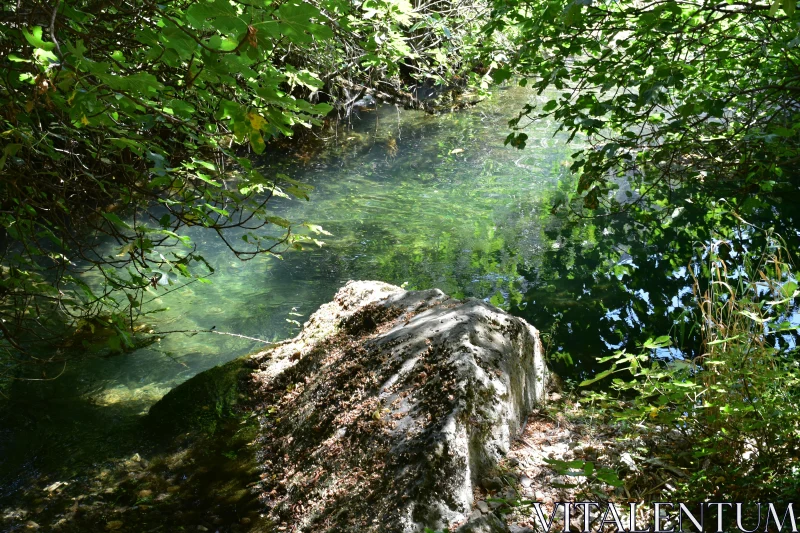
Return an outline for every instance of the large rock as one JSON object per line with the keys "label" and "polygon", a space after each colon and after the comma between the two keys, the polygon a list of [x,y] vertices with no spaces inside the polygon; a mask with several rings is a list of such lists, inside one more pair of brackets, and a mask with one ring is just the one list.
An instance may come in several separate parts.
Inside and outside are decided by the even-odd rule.
{"label": "large rock", "polygon": [[262,422],[260,461],[264,469],[260,490],[271,519],[293,531],[344,531],[417,532],[427,527],[436,530],[464,523],[472,510],[474,484],[482,479],[509,448],[513,438],[536,403],[543,401],[546,375],[538,332],[529,324],[479,300],[453,300],[438,290],[408,291],[382,282],[350,282],[311,317],[298,337],[252,357],[261,369],[253,374]]}

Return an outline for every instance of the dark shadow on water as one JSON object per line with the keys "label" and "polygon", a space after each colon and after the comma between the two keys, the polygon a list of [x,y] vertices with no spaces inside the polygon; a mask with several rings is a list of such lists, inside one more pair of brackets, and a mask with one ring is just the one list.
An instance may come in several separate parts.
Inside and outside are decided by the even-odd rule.
{"label": "dark shadow on water", "polygon": [[[786,249],[796,260],[800,242],[796,227],[800,202],[798,191],[789,191],[781,198],[749,199],[732,215],[733,207],[714,209],[722,201],[704,203],[675,203],[682,207],[677,217],[670,217],[674,206],[662,213],[656,211],[636,213],[639,218],[629,215],[596,219],[551,218],[544,229],[550,246],[529,268],[522,270],[528,286],[520,304],[511,307],[510,312],[526,319],[547,335],[551,367],[562,377],[579,382],[605,368],[595,358],[610,355],[621,348],[636,353],[647,339],[669,334],[674,343],[670,352],[652,354],[659,358],[694,358],[701,354],[701,340],[693,288],[696,273],[701,293],[705,291],[703,268],[709,268],[706,247],[714,243],[720,247],[730,272],[734,272],[747,254],[758,258],[764,248],[769,230],[785,239]],[[776,347],[791,348],[796,345],[796,332],[773,339]],[[641,217],[654,217],[644,224]]]}

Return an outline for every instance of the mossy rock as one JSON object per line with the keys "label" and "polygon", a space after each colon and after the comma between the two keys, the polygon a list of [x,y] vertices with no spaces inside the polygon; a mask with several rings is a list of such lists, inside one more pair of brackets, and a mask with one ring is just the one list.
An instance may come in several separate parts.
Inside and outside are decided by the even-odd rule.
{"label": "mossy rock", "polygon": [[221,421],[235,415],[235,407],[239,402],[242,390],[241,383],[253,371],[245,365],[246,358],[239,358],[224,364],[207,370],[195,376],[172,390],[149,409],[147,422],[161,431],[168,427],[177,432],[195,430],[213,434],[217,429]]}

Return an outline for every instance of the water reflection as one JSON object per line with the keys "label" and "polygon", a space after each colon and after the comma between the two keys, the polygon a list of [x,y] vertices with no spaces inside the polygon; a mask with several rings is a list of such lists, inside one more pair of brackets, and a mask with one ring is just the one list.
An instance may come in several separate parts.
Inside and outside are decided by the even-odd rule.
{"label": "water reflection", "polygon": [[[775,233],[784,237],[786,250],[794,256],[800,242],[794,229],[798,203],[798,191],[786,191],[781,199],[751,197],[739,205],[688,190],[676,195],[675,202],[684,206],[660,218],[657,210],[635,211],[617,216],[588,219],[549,219],[544,233],[556,245],[537,258],[535,266],[524,273],[529,285],[522,304],[511,309],[543,330],[552,332],[553,364],[557,371],[578,381],[591,375],[599,369],[594,359],[620,349],[635,350],[649,338],[668,334],[675,342],[674,346],[653,351],[653,356],[662,359],[691,359],[701,355],[701,342],[694,290],[705,293],[708,284],[709,251],[713,249],[718,262],[714,268],[726,268],[732,284],[743,274],[745,256],[758,257]],[[787,333],[774,336],[776,347],[791,351],[796,345],[796,333]],[[796,313],[782,319],[791,321]],[[696,201],[688,201],[690,193]]]}

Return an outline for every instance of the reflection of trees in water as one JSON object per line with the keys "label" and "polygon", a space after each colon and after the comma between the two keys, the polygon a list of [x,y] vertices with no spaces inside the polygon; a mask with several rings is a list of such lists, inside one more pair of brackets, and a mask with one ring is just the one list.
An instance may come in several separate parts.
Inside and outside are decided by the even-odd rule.
{"label": "reflection of trees in water", "polygon": [[[591,219],[551,219],[544,230],[551,247],[536,258],[535,266],[523,272],[529,287],[521,305],[511,309],[545,333],[552,331],[550,342],[554,366],[562,375],[582,377],[598,370],[595,358],[622,348],[632,349],[649,338],[669,333],[677,345],[669,354],[691,358],[699,355],[700,340],[692,289],[693,271],[698,277],[703,291],[703,270],[708,268],[703,245],[716,242],[731,273],[736,271],[744,253],[759,254],[765,243],[763,233],[751,230],[731,211],[731,205],[708,200],[684,204],[682,210],[632,208],[628,213],[614,217]],[[799,242],[791,219],[797,203],[784,198],[782,203],[763,204],[753,199],[741,215],[756,226],[774,227],[777,233],[788,239],[788,249],[796,249]],[[780,345],[793,347],[793,340],[775,339]]]}

